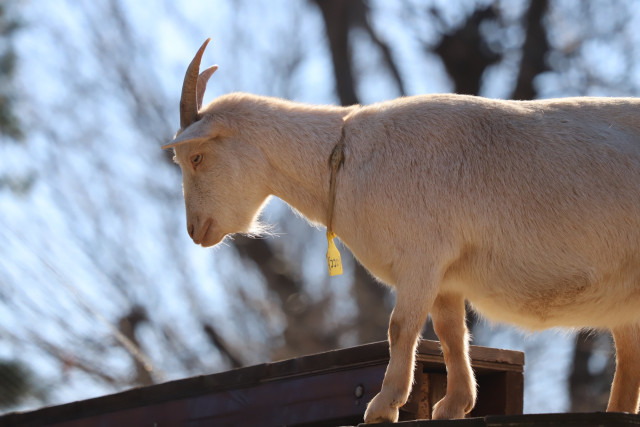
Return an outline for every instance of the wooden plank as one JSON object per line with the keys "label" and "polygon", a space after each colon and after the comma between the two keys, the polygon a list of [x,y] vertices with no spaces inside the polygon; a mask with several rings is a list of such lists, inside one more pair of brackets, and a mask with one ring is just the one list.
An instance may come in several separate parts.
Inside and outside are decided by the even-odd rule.
{"label": "wooden plank", "polygon": [[528,427],[592,427],[615,426],[640,426],[640,415],[635,414],[617,413],[609,413],[598,412],[594,413],[573,413],[551,414],[534,414],[502,416],[488,416],[484,418],[487,427],[505,427],[509,426]]}
{"label": "wooden plank", "polygon": [[[477,417],[492,414],[498,415],[521,414],[523,407],[523,373],[519,372],[495,370],[491,371],[484,370],[476,375],[478,387],[478,396],[476,404],[469,417]],[[400,420],[430,419],[432,407],[446,394],[447,377],[445,373],[434,373],[430,368],[430,364],[425,364],[418,362],[415,374],[415,384],[407,404],[401,408]]]}
{"label": "wooden plank", "polygon": [[[189,419],[192,411],[198,412],[202,408],[189,402],[207,401],[207,407],[216,407],[218,401],[230,404],[248,399],[256,393],[263,393],[261,399],[250,400],[255,403],[267,401],[276,407],[289,405],[291,414],[294,407],[303,412],[315,413],[311,405],[303,410],[304,402],[286,401],[286,393],[272,390],[279,390],[283,383],[290,382],[293,388],[287,392],[315,403],[331,416],[329,407],[344,408],[342,401],[346,392],[340,392],[335,399],[322,395],[305,394],[304,389],[313,389],[308,384],[323,384],[318,390],[342,390],[343,385],[354,386],[348,379],[371,368],[371,372],[376,372],[375,382],[368,382],[363,395],[356,407],[364,412],[364,406],[379,390],[384,372],[389,359],[388,343],[384,341],[282,361],[262,364],[215,374],[195,377],[126,391],[103,397],[46,408],[23,414],[11,414],[0,417],[0,425],[39,425],[45,420],[50,423],[83,419],[122,420],[123,413],[132,420],[151,412],[157,418],[167,421],[179,416],[181,420]],[[445,369],[439,343],[431,341],[420,341],[417,356],[419,369],[417,379],[425,373],[423,385],[417,388],[418,393],[423,386],[430,394],[429,401],[423,399],[413,411],[414,415],[427,413],[425,407],[435,403],[434,390],[446,388]],[[485,373],[510,372],[522,376],[523,353],[475,347],[471,346],[471,354],[477,358],[471,361],[480,379]],[[247,416],[249,412],[260,412],[246,405],[241,406],[238,413]],[[516,398],[512,403],[505,403],[503,410],[517,410],[518,403]],[[516,394],[518,377],[514,376],[510,379],[517,384],[510,389]],[[337,411],[335,416],[348,417],[350,413]],[[343,401],[350,407],[354,405],[352,398]],[[510,399],[510,393],[504,392],[501,399]],[[260,411],[268,411],[269,406],[261,405]],[[203,417],[211,422],[211,414]],[[68,426],[86,425],[72,423]],[[416,394],[418,401],[423,398]],[[213,401],[209,396],[217,396]]]}
{"label": "wooden plank", "polygon": [[[475,346],[470,346],[470,355],[472,362],[472,367],[476,370],[499,370],[519,372],[523,372],[523,369],[525,361],[523,352]],[[439,341],[422,340],[419,344],[416,359],[417,360],[426,364],[435,369],[444,367],[444,359],[441,350]]]}
{"label": "wooden plank", "polygon": [[[525,361],[523,352],[510,350],[506,350],[472,345],[470,348],[470,353],[471,359],[475,362],[486,362],[519,366],[523,366]],[[441,357],[442,355],[440,344],[438,341],[426,340],[421,340],[418,346],[418,354],[426,356],[434,356]]]}
{"label": "wooden plank", "polygon": [[249,387],[222,391],[188,398],[131,408],[87,415],[79,419],[51,419],[43,412],[41,417],[11,423],[11,416],[0,423],[4,426],[21,425],[49,425],[53,427],[119,427],[123,425],[149,425],[228,426],[248,425],[275,426],[308,424],[333,426],[346,422],[354,425],[361,422],[368,401],[379,392],[385,370],[383,365],[379,365],[321,375],[269,382]]}
{"label": "wooden plank", "polygon": [[523,413],[524,381],[524,377],[522,373],[506,372],[505,375],[506,386],[505,407],[504,415],[515,415]]}
{"label": "wooden plank", "polygon": [[406,404],[400,408],[400,414],[399,419],[402,421],[420,419],[431,419],[431,410],[434,403],[432,396],[430,394],[430,390],[432,386],[429,373],[424,371],[422,364],[418,362],[416,367],[414,383],[412,391]]}
{"label": "wooden plank", "polygon": [[[190,402],[189,420],[193,426],[223,426],[252,425],[271,426],[294,425],[312,423],[316,425],[335,425],[339,422],[357,423],[361,421],[368,401],[379,391],[384,372],[383,366],[374,366],[309,377],[270,382],[239,390],[232,390],[194,398]],[[362,393],[355,393],[359,386]]]}
{"label": "wooden plank", "polygon": [[500,415],[504,415],[508,414],[506,404],[509,386],[507,384],[506,372],[477,374],[476,379],[478,386],[478,391],[476,404],[469,415],[471,417],[476,417],[491,414]]}
{"label": "wooden plank", "polygon": [[433,406],[445,396],[447,383],[446,374],[438,373],[426,372],[421,369],[416,371],[416,377],[417,381],[414,385],[411,395],[407,403],[400,410],[400,420],[431,419]]}
{"label": "wooden plank", "polygon": [[[635,414],[598,412],[596,413],[574,413],[552,414],[531,414],[512,416],[491,416],[444,421],[418,420],[395,423],[384,423],[376,424],[376,427],[591,427],[618,426],[622,427],[629,426],[640,426],[640,415]],[[368,425],[359,423],[358,427],[368,427]]]}

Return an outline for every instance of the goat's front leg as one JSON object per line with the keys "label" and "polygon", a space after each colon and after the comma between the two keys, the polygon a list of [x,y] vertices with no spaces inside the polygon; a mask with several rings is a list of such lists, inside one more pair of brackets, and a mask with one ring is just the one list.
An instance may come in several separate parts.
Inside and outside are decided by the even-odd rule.
{"label": "goat's front leg", "polygon": [[473,372],[470,364],[468,342],[468,333],[465,322],[465,304],[463,296],[458,294],[444,294],[436,298],[432,312],[432,318],[435,332],[440,340],[447,370],[447,387],[445,397],[436,404],[433,411],[432,419],[452,419],[463,418],[474,407],[476,398],[476,385]]}
{"label": "goat's front leg", "polygon": [[610,397],[607,409],[608,412],[622,412],[637,413],[639,409],[640,393],[640,364],[637,363],[640,356],[640,324],[634,324],[612,329],[616,350],[616,369],[611,389]]}
{"label": "goat's front leg", "polygon": [[419,287],[406,289],[398,287],[396,304],[391,316],[388,335],[390,347],[390,360],[385,375],[381,390],[368,405],[364,418],[366,423],[397,422],[399,414],[399,408],[405,404],[408,398],[413,380],[413,376],[416,347],[420,332],[432,303],[434,296]]}

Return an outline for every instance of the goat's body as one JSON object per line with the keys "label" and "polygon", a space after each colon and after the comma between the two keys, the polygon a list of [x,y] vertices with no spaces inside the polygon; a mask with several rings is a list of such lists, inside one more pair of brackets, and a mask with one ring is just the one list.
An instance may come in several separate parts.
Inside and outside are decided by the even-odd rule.
{"label": "goat's body", "polygon": [[420,270],[423,258],[436,254],[444,275],[437,292],[461,292],[480,312],[492,319],[514,323],[534,330],[554,326],[609,328],[640,320],[640,120],[640,101],[633,99],[573,99],[527,102],[499,101],[452,95],[414,97],[362,108],[346,118],[346,162],[338,178],[338,198],[336,204],[336,231],[368,269],[387,284],[398,285],[406,269]]}
{"label": "goat's body", "polygon": [[186,73],[181,102],[181,129],[171,146],[176,146],[176,159],[182,168],[188,232],[196,243],[208,246],[218,243],[226,234],[249,231],[269,194],[280,197],[312,221],[327,224],[329,202],[329,156],[343,134],[344,164],[338,172],[332,228],[366,268],[382,281],[396,287],[397,297],[389,328],[390,361],[380,393],[369,403],[364,420],[370,422],[398,419],[398,408],[407,401],[412,381],[416,340],[429,312],[441,342],[448,375],[446,396],[434,407],[433,418],[461,418],[474,407],[476,390],[468,354],[468,338],[464,319],[466,298],[487,317],[537,330],[553,326],[611,328],[617,349],[617,367],[607,410],[637,412],[640,399],[640,208],[640,103],[635,99],[578,98],[527,102],[501,101],[454,95],[436,95],[405,98],[365,107],[321,107],[244,94],[224,95],[201,110],[202,89],[215,67],[197,76],[204,43]]}

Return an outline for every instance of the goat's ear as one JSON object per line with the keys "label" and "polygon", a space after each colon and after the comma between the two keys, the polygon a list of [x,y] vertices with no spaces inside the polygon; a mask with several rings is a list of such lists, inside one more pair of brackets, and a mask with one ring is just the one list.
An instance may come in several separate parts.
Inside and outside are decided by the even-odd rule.
{"label": "goat's ear", "polygon": [[213,136],[211,130],[207,125],[207,123],[197,122],[185,129],[180,130],[171,142],[162,146],[161,148],[164,149],[172,148],[185,143],[198,141],[199,140],[204,140]]}
{"label": "goat's ear", "polygon": [[212,139],[218,137],[228,137],[233,135],[233,131],[222,121],[214,120],[210,117],[205,117],[186,128],[179,131],[171,142],[164,145],[160,148],[167,149],[191,142],[200,142]]}
{"label": "goat's ear", "polygon": [[166,144],[161,147],[162,150],[166,149],[173,148],[175,147],[183,144],[195,142],[203,140],[203,138],[192,138],[188,139],[176,138],[170,143]]}

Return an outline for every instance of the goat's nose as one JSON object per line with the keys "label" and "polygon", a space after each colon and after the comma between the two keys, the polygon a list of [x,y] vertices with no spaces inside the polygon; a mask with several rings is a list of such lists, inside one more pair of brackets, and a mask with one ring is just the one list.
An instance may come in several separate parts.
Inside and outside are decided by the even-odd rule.
{"label": "goat's nose", "polygon": [[194,224],[192,223],[190,223],[187,225],[188,231],[189,236],[193,239],[194,235]]}

